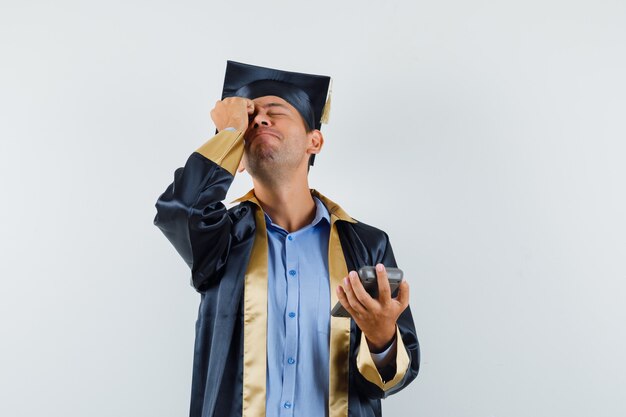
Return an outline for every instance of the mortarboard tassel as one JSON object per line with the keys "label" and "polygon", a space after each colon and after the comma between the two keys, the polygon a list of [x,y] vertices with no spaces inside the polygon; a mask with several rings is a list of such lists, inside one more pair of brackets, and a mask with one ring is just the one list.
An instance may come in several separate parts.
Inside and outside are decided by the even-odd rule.
{"label": "mortarboard tassel", "polygon": [[329,120],[330,113],[331,107],[332,84],[332,79],[331,77],[329,84],[329,88],[326,102],[323,108],[321,117],[320,122],[324,124],[328,124]]}

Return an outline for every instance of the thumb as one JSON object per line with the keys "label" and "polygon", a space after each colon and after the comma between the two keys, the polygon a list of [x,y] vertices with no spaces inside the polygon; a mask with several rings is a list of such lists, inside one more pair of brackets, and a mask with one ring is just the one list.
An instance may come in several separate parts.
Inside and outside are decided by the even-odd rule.
{"label": "thumb", "polygon": [[404,311],[409,304],[409,286],[408,281],[407,283],[405,279],[400,283],[399,287],[398,296],[397,294],[396,300],[400,303],[402,307],[402,311]]}

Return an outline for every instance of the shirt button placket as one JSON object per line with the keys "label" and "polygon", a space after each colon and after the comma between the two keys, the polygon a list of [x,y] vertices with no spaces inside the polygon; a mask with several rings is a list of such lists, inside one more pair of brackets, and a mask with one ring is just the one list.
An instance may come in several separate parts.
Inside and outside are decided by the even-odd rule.
{"label": "shirt button placket", "polygon": [[[298,350],[298,342],[299,324],[297,319],[295,320],[288,320],[286,324],[286,332],[285,349],[284,354],[286,359],[286,363],[283,369],[283,387],[282,396],[283,400],[282,405],[281,416],[289,417],[293,415],[293,396],[295,395],[296,369],[294,365],[296,361],[296,354]],[[299,305],[299,283],[297,279],[298,273],[298,252],[295,240],[293,236],[287,235],[285,243],[285,254],[287,278],[287,300],[286,307],[289,312],[288,316],[292,319],[296,318]]]}

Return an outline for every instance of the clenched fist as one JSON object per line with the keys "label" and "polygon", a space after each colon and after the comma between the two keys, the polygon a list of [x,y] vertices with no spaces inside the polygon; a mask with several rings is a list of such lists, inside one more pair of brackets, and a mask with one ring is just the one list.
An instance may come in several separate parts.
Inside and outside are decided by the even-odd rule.
{"label": "clenched fist", "polygon": [[220,131],[227,127],[231,127],[243,132],[248,128],[249,115],[253,115],[254,109],[254,102],[246,98],[238,97],[230,97],[216,102],[215,106],[210,113],[212,119],[218,131]]}

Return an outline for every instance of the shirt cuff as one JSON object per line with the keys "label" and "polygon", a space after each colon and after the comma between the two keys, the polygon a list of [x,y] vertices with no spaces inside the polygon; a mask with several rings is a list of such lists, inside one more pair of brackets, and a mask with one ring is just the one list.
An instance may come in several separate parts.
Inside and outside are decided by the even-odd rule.
{"label": "shirt cuff", "polygon": [[383,352],[377,353],[370,352],[373,361],[376,366],[379,370],[383,368],[389,364],[391,360],[395,358],[397,348],[397,344],[396,339],[394,334],[394,339],[390,346]]}

